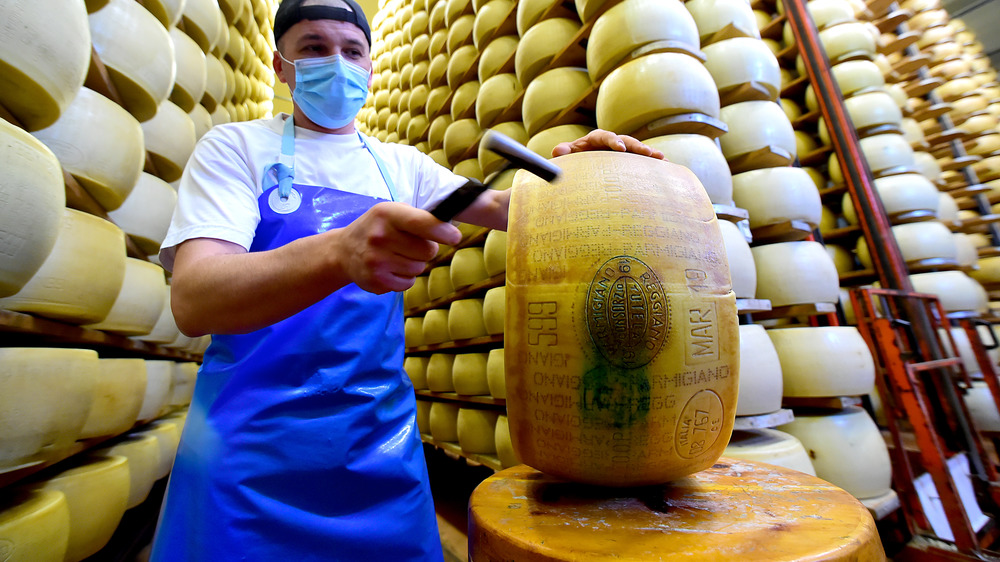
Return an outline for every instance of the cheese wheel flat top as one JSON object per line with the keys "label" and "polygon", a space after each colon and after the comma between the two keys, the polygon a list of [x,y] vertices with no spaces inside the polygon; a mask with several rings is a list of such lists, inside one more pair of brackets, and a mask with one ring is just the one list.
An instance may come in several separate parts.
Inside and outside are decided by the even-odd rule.
{"label": "cheese wheel flat top", "polygon": [[521,464],[495,474],[478,486],[470,498],[469,560],[517,560],[522,562],[568,560],[684,560],[783,561],[816,559],[829,560],[885,560],[874,522],[865,507],[846,492],[816,477],[775,466],[722,457],[713,467],[674,482],[637,491],[609,490],[560,481]]}

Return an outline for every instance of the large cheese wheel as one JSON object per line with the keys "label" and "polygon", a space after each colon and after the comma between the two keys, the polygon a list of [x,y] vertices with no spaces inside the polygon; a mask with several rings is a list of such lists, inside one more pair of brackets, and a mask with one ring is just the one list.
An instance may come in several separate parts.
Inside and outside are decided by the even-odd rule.
{"label": "large cheese wheel", "polygon": [[205,107],[199,103],[194,105],[193,109],[188,113],[192,120],[195,126],[196,140],[200,140],[201,137],[210,130],[213,125],[211,115]]}
{"label": "large cheese wheel", "polygon": [[180,334],[175,322],[170,305],[170,291],[169,286],[165,286],[163,290],[164,294],[163,303],[163,307],[153,328],[148,334],[136,336],[135,339],[152,343],[161,344],[167,344],[173,342]]}
{"label": "large cheese wheel", "polygon": [[30,131],[50,126],[69,105],[85,81],[91,58],[91,37],[85,6],[80,2],[67,3],[51,0],[28,2],[5,0],[0,8],[4,16],[0,28],[0,103],[23,125]]}
{"label": "large cheese wheel", "polygon": [[427,362],[427,388],[434,392],[455,392],[455,384],[451,375],[455,362],[455,355],[448,353],[434,353]]}
{"label": "large cheese wheel", "polygon": [[480,83],[475,80],[471,80],[462,84],[454,91],[451,106],[451,114],[453,119],[457,119],[466,114],[472,109],[476,107],[477,101],[480,91]]}
{"label": "large cheese wheel", "polygon": [[490,395],[499,399],[506,399],[506,385],[504,363],[504,352],[503,348],[491,350],[488,355],[487,362],[487,382]]}
{"label": "large cheese wheel", "polygon": [[[735,300],[723,254],[724,247],[712,204],[692,173],[681,166],[634,154],[595,150],[552,159],[564,172],[559,182],[550,183],[520,170],[515,177],[510,207],[505,343],[508,395],[519,399],[507,402],[513,441],[524,462],[557,477],[600,485],[627,486],[664,482],[712,465],[724,448],[736,413],[738,341]],[[608,442],[620,447],[609,457]]]}
{"label": "large cheese wheel", "polygon": [[82,439],[122,433],[132,427],[138,418],[145,395],[147,374],[144,359],[101,359],[93,397],[93,403],[80,435]]}
{"label": "large cheese wheel", "polygon": [[477,146],[482,132],[482,130],[475,119],[471,118],[455,121],[448,126],[444,134],[443,143],[443,148],[449,162],[457,163],[461,155],[471,147]]}
{"label": "large cheese wheel", "polygon": [[593,128],[583,125],[569,124],[571,125],[561,125],[540,131],[540,132],[530,137],[526,145],[528,149],[545,158],[551,158],[553,149],[558,145],[564,142],[572,142],[588,134]]}
{"label": "large cheese wheel", "polygon": [[190,112],[203,97],[206,87],[206,58],[200,46],[189,36],[177,28],[171,28],[170,33],[176,60],[176,76],[170,99],[185,111]]}
{"label": "large cheese wheel", "polygon": [[977,264],[978,268],[970,272],[970,276],[975,280],[984,284],[991,284],[1000,282],[1000,257],[996,256],[991,256],[978,259]]}
{"label": "large cheese wheel", "polygon": [[484,280],[489,277],[485,269],[483,257],[483,249],[478,247],[471,247],[457,250],[452,259],[450,270],[452,285],[455,289],[461,289]]}
{"label": "large cheese wheel", "polygon": [[[500,171],[507,162],[505,158],[486,148],[485,144],[480,144],[478,151],[478,160],[484,177],[494,173]],[[529,139],[528,133],[520,121],[509,121],[490,127],[495,131],[504,135],[512,139],[521,144],[526,144]]]}
{"label": "large cheese wheel", "polygon": [[428,298],[432,301],[448,296],[455,292],[455,287],[453,284],[449,266],[439,266],[432,269],[428,277],[427,288]]}
{"label": "large cheese wheel", "polygon": [[656,53],[627,62],[609,73],[598,92],[596,114],[598,127],[622,134],[628,134],[663,117],[688,113],[702,113],[714,118],[719,118],[719,95],[709,71],[696,59],[687,55],[675,53]]}
{"label": "large cheese wheel", "polygon": [[968,235],[963,233],[954,233],[953,236],[956,248],[956,260],[960,266],[968,267],[975,264],[979,256],[972,238]]}
{"label": "large cheese wheel", "polygon": [[432,403],[426,400],[417,400],[417,411],[416,418],[418,429],[421,433],[430,434],[430,414]]}
{"label": "large cheese wheel", "polygon": [[0,308],[21,312],[26,312],[76,323],[91,323],[103,320],[111,309],[121,287],[125,272],[126,255],[124,249],[124,233],[115,225],[98,217],[71,209],[65,209],[58,238],[49,255],[36,273],[17,294],[0,300]]}
{"label": "large cheese wheel", "polygon": [[516,18],[508,18],[514,8],[514,3],[510,0],[489,0],[476,12],[473,33],[473,40],[476,47],[481,49],[485,46],[488,38],[516,32]]}
{"label": "large cheese wheel", "polygon": [[451,303],[448,314],[448,331],[452,340],[462,340],[486,336],[487,334],[483,314],[483,299],[461,299]]}
{"label": "large cheese wheel", "polygon": [[419,317],[411,317],[406,319],[404,325],[404,341],[407,348],[425,345],[423,333],[423,317],[417,316]]}
{"label": "large cheese wheel", "polygon": [[477,63],[478,51],[473,45],[465,45],[455,50],[448,59],[445,78],[448,86],[454,90],[464,83],[462,79]]}
{"label": "large cheese wheel", "polygon": [[419,390],[428,388],[427,371],[430,359],[428,357],[416,356],[408,356],[404,361],[404,370],[407,374],[413,386],[413,388]]}
{"label": "large cheese wheel", "polygon": [[508,419],[506,415],[499,415],[495,427],[495,447],[497,456],[499,459],[503,468],[508,468],[520,464],[520,460],[517,455],[512,443],[510,433]]}
{"label": "large cheese wheel", "polygon": [[127,197],[140,177],[145,157],[143,133],[139,123],[129,113],[113,102],[93,91],[82,87],[75,99],[52,126],[35,132],[35,136],[49,147],[57,157],[65,170],[74,175],[85,189],[107,210],[113,210],[119,207]]}
{"label": "large cheese wheel", "polygon": [[462,450],[467,453],[480,454],[496,454],[495,433],[495,428],[499,414],[498,412],[490,410],[466,408],[460,408],[457,419],[457,437]]}
{"label": "large cheese wheel", "polygon": [[[476,106],[476,118],[481,127],[490,127],[504,111],[508,109],[522,92],[522,88],[515,75],[510,72],[489,77],[480,87],[478,97],[475,102]],[[519,117],[515,115],[515,119]]]}
{"label": "large cheese wheel", "polygon": [[850,3],[845,0],[812,0],[807,3],[807,8],[818,29],[823,29],[829,26],[848,22],[855,21],[854,11]]}
{"label": "large cheese wheel", "polygon": [[430,301],[428,293],[428,281],[429,279],[427,275],[422,275],[414,279],[414,284],[404,292],[404,307],[408,309],[422,306]]}
{"label": "large cheese wheel", "polygon": [[127,508],[130,486],[128,459],[120,456],[104,457],[79,456],[68,460],[60,472],[51,478],[34,486],[35,489],[61,492],[65,495],[70,515],[68,545],[64,561],[69,562],[79,562],[99,551],[111,538]]}
{"label": "large cheese wheel", "polygon": [[429,427],[431,435],[436,441],[445,442],[454,442],[458,441],[458,428],[457,424],[458,420],[459,406],[455,404],[440,402],[433,402],[430,409],[429,418]]}
{"label": "large cheese wheel", "polygon": [[753,299],[757,288],[757,275],[753,255],[745,236],[735,223],[720,220],[719,225],[722,233],[732,284],[732,288],[737,298]]}
{"label": "large cheese wheel", "polygon": [[836,303],[839,295],[839,278],[835,266],[821,243],[810,241],[800,241],[764,245],[751,248],[757,271],[757,298],[769,299],[774,307],[808,303]]}
{"label": "large cheese wheel", "polygon": [[615,5],[597,18],[591,31],[586,54],[586,65],[592,80],[596,81],[605,76],[632,53],[645,47],[668,47],[672,51],[687,53],[700,58],[698,30],[692,15],[679,0],[626,0]]}
{"label": "large cheese wheel", "polygon": [[[882,91],[874,91],[855,95],[846,99],[845,104],[852,125],[859,131],[867,129],[889,125],[900,127],[902,119],[902,113],[889,94]],[[831,144],[830,136],[826,126],[825,119],[821,118],[819,129],[819,136],[823,143],[827,145]]]}
{"label": "large cheese wheel", "polygon": [[466,353],[455,355],[451,372],[453,388],[456,393],[462,395],[489,395],[489,386],[487,380],[487,362],[488,358],[486,353]]}
{"label": "large cheese wheel", "polygon": [[822,205],[819,194],[807,172],[798,167],[776,167],[744,172],[733,176],[733,197],[736,205],[747,210],[749,214],[751,227],[754,228],[796,220],[805,222],[814,228],[821,221]]}
{"label": "large cheese wheel", "polygon": [[946,312],[958,312],[973,311],[983,313],[988,309],[988,297],[986,292],[980,284],[962,271],[942,271],[909,275],[910,279],[916,292],[933,294],[937,296],[942,306]]}
{"label": "large cheese wheel", "polygon": [[772,429],[749,430],[735,431],[724,453],[726,457],[757,462],[762,462],[795,470],[815,476],[816,472],[805,449],[800,441],[795,437],[787,433]]}
{"label": "large cheese wheel", "polygon": [[[444,106],[451,94],[451,89],[447,86],[439,86],[431,89],[428,94],[426,106],[428,116],[432,116],[438,114]],[[435,123],[440,121],[444,118],[447,118],[445,127],[451,124],[452,120],[449,114],[442,114],[435,118],[431,123],[432,127],[431,132]],[[444,130],[442,129],[438,137],[438,145],[439,147],[444,135]]]}
{"label": "large cheese wheel", "polygon": [[853,254],[847,249],[839,245],[827,243],[825,247],[833,262],[839,275],[843,275],[855,269],[855,263]]}
{"label": "large cheese wheel", "polygon": [[691,134],[676,134],[646,139],[644,143],[662,152],[668,161],[687,167],[696,175],[713,203],[725,205],[733,205],[733,179],[717,141],[703,135]]}
{"label": "large cheese wheel", "polygon": [[153,119],[142,123],[146,149],[158,173],[159,177],[169,182],[179,179],[196,143],[194,123],[185,111],[169,101],[164,101]]}
{"label": "large cheese wheel", "polygon": [[222,37],[221,24],[223,17],[217,3],[210,0],[184,0],[181,4],[183,5],[182,20],[184,24],[184,31],[196,42],[203,52],[208,53],[218,44]]}
{"label": "large cheese wheel", "polygon": [[615,0],[575,0],[576,7],[578,16],[582,22],[586,23],[592,19],[607,5],[613,5]]}
{"label": "large cheese wheel", "polygon": [[[902,135],[898,134],[880,134],[860,139],[860,146],[872,172],[877,175],[881,173],[900,170],[907,171],[915,169],[914,151]],[[843,177],[835,155],[831,155],[830,162],[830,175],[835,183],[843,183]]]}
{"label": "large cheese wheel", "polygon": [[220,104],[216,106],[216,109],[211,114],[213,126],[217,125],[231,122],[232,120],[229,114],[224,105]]}
{"label": "large cheese wheel", "polygon": [[[940,178],[942,171],[941,166],[931,154],[921,151],[914,152],[914,159],[916,167],[916,171],[932,182],[937,182]],[[942,192],[942,195],[948,195]]]}
{"label": "large cheese wheel", "polygon": [[492,230],[487,235],[483,248],[484,254],[484,263],[488,275],[492,277],[506,270],[506,231]]}
{"label": "large cheese wheel", "polygon": [[54,154],[43,144],[26,132],[0,119],[0,168],[6,172],[0,177],[0,198],[5,202],[0,207],[0,220],[4,234],[0,239],[0,297],[12,295],[18,292],[40,268],[56,242],[65,201],[65,189],[60,165]]}
{"label": "large cheese wheel", "polygon": [[760,35],[753,12],[749,4],[741,0],[691,0],[683,5],[691,14],[696,24],[702,47],[714,44],[714,40],[724,40],[729,38],[744,37],[756,40],[760,40]]}
{"label": "large cheese wheel", "polygon": [[868,393],[874,385],[875,368],[870,350],[856,328],[852,326],[836,327],[812,327],[772,329],[767,331],[779,356],[784,380],[784,396],[802,397],[860,396]]}
{"label": "large cheese wheel", "polygon": [[585,62],[585,48],[577,44],[570,46],[569,51],[564,51],[579,31],[580,24],[568,18],[552,18],[540,22],[530,28],[520,39],[515,56],[515,72],[521,84],[527,84],[545,69],[556,55],[563,51],[562,64],[568,66],[583,66]]}
{"label": "large cheese wheel", "polygon": [[[877,178],[874,183],[886,213],[891,216],[914,211],[927,211],[936,212],[940,199],[937,189],[922,175],[914,173],[902,174]],[[858,224],[858,219],[849,195],[845,194],[842,203],[844,217],[852,224]]]}
{"label": "large cheese wheel", "polygon": [[[93,45],[105,66],[127,109],[140,121],[146,121],[156,114],[159,106],[170,94],[174,85],[176,68],[173,46],[167,30],[140,4],[131,0],[110,0],[107,6],[89,16]],[[121,33],[122,29],[128,29],[130,33]]]}
{"label": "large cheese wheel", "polygon": [[126,258],[126,266],[122,286],[112,308],[103,321],[85,327],[131,336],[151,333],[161,313],[165,296],[163,289],[166,283],[163,268],[150,262],[133,258]]}
{"label": "large cheese wheel", "polygon": [[502,334],[504,330],[505,304],[506,297],[504,285],[488,290],[483,301],[484,321],[487,333],[491,335]]}
{"label": "large cheese wheel", "polygon": [[428,62],[428,57],[430,45],[430,34],[424,33],[414,38],[411,47],[411,53],[414,63]]}
{"label": "large cheese wheel", "polygon": [[737,416],[766,414],[780,409],[782,394],[782,371],[778,355],[762,326],[755,324],[740,325],[740,333],[739,396],[737,402]]}
{"label": "large cheese wheel", "polygon": [[882,495],[890,490],[892,469],[886,445],[876,424],[862,408],[850,407],[830,414],[816,415],[797,413],[794,421],[777,428],[798,438],[808,452],[818,477],[842,488],[858,498],[869,498]]}
{"label": "large cheese wheel", "polygon": [[423,340],[425,345],[432,345],[446,342],[451,340],[448,330],[448,311],[444,309],[434,309],[426,312],[423,323]]}
{"label": "large cheese wheel", "polygon": [[193,397],[193,393],[199,367],[198,363],[192,362],[175,362],[173,366],[173,381],[170,402],[170,406],[182,407],[188,405]]}
{"label": "large cheese wheel", "polygon": [[779,104],[768,101],[748,101],[730,105],[721,109],[720,118],[730,129],[720,137],[721,149],[727,160],[731,161],[739,157],[755,151],[771,147],[775,147],[785,150],[793,159],[797,154],[794,130]]}
{"label": "large cheese wheel", "polygon": [[485,82],[489,78],[499,73],[507,63],[516,53],[519,40],[518,36],[507,35],[495,39],[481,49],[478,66],[478,77],[481,82]]}
{"label": "large cheese wheel", "polygon": [[[560,67],[545,72],[534,78],[524,91],[522,111],[525,127],[530,136],[543,129],[545,125],[566,108],[574,105],[592,87],[592,81],[586,69],[577,67]],[[564,122],[585,124],[589,123],[591,118],[575,112]]]}
{"label": "large cheese wheel", "polygon": [[448,25],[448,36],[446,46],[447,51],[451,56],[461,47],[466,45],[474,47],[473,43],[473,31],[475,23],[475,16],[472,14],[467,14],[459,17]]}
{"label": "large cheese wheel", "polygon": [[536,23],[544,16],[547,18],[562,17],[576,17],[572,9],[568,10],[556,0],[518,0],[515,18],[517,35],[524,36],[528,29]]}
{"label": "large cheese wheel", "polygon": [[120,456],[128,459],[129,482],[129,493],[126,507],[130,509],[139,505],[145,501],[157,479],[156,474],[160,461],[160,451],[158,440],[152,436],[137,436],[122,439],[109,446],[98,449],[95,453],[104,456]]}
{"label": "large cheese wheel", "polygon": [[448,35],[447,29],[440,29],[431,35],[428,49],[428,53],[432,60],[439,55],[443,54],[447,55],[446,50]]}
{"label": "large cheese wheel", "polygon": [[77,439],[89,413],[97,380],[99,360],[95,351],[74,349],[0,347],[0,383],[5,391],[0,394],[0,471],[35,462],[36,454],[59,451],[72,445]]}
{"label": "large cheese wheel", "polygon": [[60,492],[36,490],[32,491],[11,490],[0,503],[0,539],[5,542],[5,562],[63,562],[68,544],[70,517],[68,505],[64,494]]}
{"label": "large cheese wheel", "polygon": [[137,417],[138,421],[144,423],[152,420],[160,416],[168,405],[169,399],[172,395],[173,383],[173,362],[162,360],[145,360],[146,384],[143,400]]}
{"label": "large cheese wheel", "polygon": [[856,57],[860,55],[867,55],[869,59],[874,57],[876,53],[876,37],[866,28],[865,24],[858,22],[850,22],[829,27],[819,32],[819,39],[830,61],[835,64],[845,57]]}
{"label": "large cheese wheel", "polygon": [[135,432],[136,435],[151,435],[157,439],[160,449],[160,463],[157,470],[157,479],[160,479],[168,475],[172,467],[179,443],[180,435],[180,430],[183,424],[163,419],[147,425],[142,431]]}
{"label": "large cheese wheel", "polygon": [[[893,226],[891,230],[905,262],[929,259],[941,259],[956,260],[958,253],[958,249],[953,234],[944,224],[938,221],[924,221]],[[858,259],[865,268],[872,268],[873,264],[865,237],[860,237],[856,247]]]}
{"label": "large cheese wheel", "polygon": [[[781,76],[778,62],[774,54],[758,39],[746,37],[739,37],[717,42],[704,47],[705,65],[712,76],[722,97],[729,103],[763,99],[770,101],[777,101],[781,88]],[[736,3],[746,5],[742,0],[735,0]],[[708,0],[716,3],[720,0]]]}
{"label": "large cheese wheel", "polygon": [[470,158],[458,162],[453,168],[453,172],[457,175],[462,176],[482,182],[484,181],[484,174],[477,158]]}
{"label": "large cheese wheel", "polygon": [[166,234],[177,199],[176,192],[168,183],[153,175],[143,172],[131,192],[119,208],[109,212],[110,218],[131,237],[141,249],[149,255],[156,254]]}

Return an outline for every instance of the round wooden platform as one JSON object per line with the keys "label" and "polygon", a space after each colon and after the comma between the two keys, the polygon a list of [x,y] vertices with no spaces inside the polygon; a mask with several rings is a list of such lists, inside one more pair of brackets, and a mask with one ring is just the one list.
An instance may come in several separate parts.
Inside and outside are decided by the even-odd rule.
{"label": "round wooden platform", "polygon": [[605,488],[560,481],[522,464],[502,471],[480,483],[470,498],[469,552],[472,562],[502,561],[693,560],[734,561],[881,561],[885,559],[874,521],[866,508],[850,494],[818,478],[778,467],[723,457],[710,469],[661,486],[625,489]]}

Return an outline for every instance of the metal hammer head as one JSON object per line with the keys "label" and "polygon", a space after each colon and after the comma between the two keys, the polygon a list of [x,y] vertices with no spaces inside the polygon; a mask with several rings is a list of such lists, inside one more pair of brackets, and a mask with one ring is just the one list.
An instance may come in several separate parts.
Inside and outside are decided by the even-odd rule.
{"label": "metal hammer head", "polygon": [[509,163],[508,167],[524,169],[549,182],[553,181],[561,174],[562,170],[547,160],[536,154],[508,136],[490,129],[485,132],[481,141],[485,148],[492,151],[506,159]]}

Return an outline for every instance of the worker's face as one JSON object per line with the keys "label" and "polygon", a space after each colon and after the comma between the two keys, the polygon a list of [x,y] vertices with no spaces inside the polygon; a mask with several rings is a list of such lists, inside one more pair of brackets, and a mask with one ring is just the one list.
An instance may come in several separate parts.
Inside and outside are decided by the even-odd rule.
{"label": "worker's face", "polygon": [[[363,31],[354,24],[337,20],[322,19],[320,20],[303,20],[292,26],[282,37],[278,45],[278,49],[287,61],[292,62],[299,59],[340,55],[350,62],[371,71],[372,65],[368,43]],[[281,60],[281,56],[276,51],[273,58],[273,66],[280,82],[287,83],[290,91],[295,91],[295,72],[294,65]],[[369,76],[369,89],[371,85],[371,76]]]}

